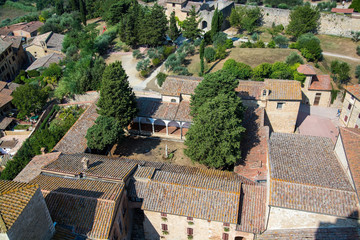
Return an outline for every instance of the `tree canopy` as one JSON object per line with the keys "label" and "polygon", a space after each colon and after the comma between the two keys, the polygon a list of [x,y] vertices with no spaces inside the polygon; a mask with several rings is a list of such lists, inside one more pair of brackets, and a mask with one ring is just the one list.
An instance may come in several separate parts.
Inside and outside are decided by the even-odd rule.
{"label": "tree canopy", "polygon": [[198,28],[198,26],[201,21],[201,19],[199,19],[199,15],[197,14],[194,6],[193,5],[187,17],[183,22],[183,27],[182,25],[183,32],[183,36],[189,39],[194,40],[199,37],[201,36],[201,34],[202,30]]}
{"label": "tree canopy", "polygon": [[347,63],[342,61],[336,60],[335,60],[331,62],[331,68],[332,78],[333,78],[335,82],[337,82],[341,84],[347,84],[349,83],[351,78],[350,77],[349,72],[350,74],[350,65]]}
{"label": "tree canopy", "polygon": [[97,104],[99,108],[98,112],[101,115],[114,118],[119,122],[123,128],[127,127],[130,123],[137,115],[136,100],[135,95],[132,90],[130,86],[128,81],[128,77],[125,72],[120,62],[116,60],[116,62],[109,65],[105,69],[103,75],[102,82],[100,90],[100,98]]}
{"label": "tree canopy", "polygon": [[224,19],[223,18],[223,13],[221,11],[220,12],[216,6],[216,8],[212,19],[211,26],[211,35],[213,36],[217,33],[221,31],[221,27]]}
{"label": "tree canopy", "polygon": [[234,89],[232,94],[221,93],[214,98],[211,98],[196,110],[196,114],[193,119],[192,125],[186,135],[185,146],[186,144],[185,154],[193,160],[214,168],[224,168],[232,165],[241,158],[241,138],[246,129],[242,127],[243,109],[244,111],[240,98],[236,96]]}
{"label": "tree canopy", "polygon": [[301,35],[307,33],[316,33],[320,23],[319,21],[320,17],[320,13],[318,9],[307,4],[305,5],[296,7],[295,10],[291,11],[290,16],[290,20],[289,24],[287,28],[287,32],[296,38],[297,38]]}
{"label": "tree canopy", "polygon": [[236,7],[232,9],[229,19],[231,26],[241,29],[243,29],[247,30],[250,34],[254,32],[254,31],[261,23],[263,14],[262,13],[261,9],[257,7],[253,8],[249,8],[244,6],[236,6]]}
{"label": "tree canopy", "polygon": [[18,111],[18,118],[22,119],[26,117],[30,117],[32,113],[39,113],[43,108],[46,103],[46,101],[48,97],[48,93],[46,89],[42,89],[38,86],[34,84],[26,84],[22,86],[20,86],[14,91],[12,95],[13,97],[12,103],[14,104]]}
{"label": "tree canopy", "polygon": [[174,41],[179,37],[180,33],[180,32],[176,24],[175,12],[172,12],[170,16],[170,23],[169,32],[168,34],[171,40]]}

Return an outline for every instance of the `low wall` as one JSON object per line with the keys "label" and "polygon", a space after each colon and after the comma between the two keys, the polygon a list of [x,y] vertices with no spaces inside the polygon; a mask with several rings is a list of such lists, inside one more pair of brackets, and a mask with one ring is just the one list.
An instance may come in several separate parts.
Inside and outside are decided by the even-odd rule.
{"label": "low wall", "polygon": [[[360,31],[360,19],[354,18],[348,16],[332,13],[321,13],[320,24],[318,31],[319,34],[335,35],[338,36],[351,37],[351,31]],[[285,28],[289,24],[290,18],[289,18],[291,10],[285,9],[272,8],[264,7],[260,7],[263,11],[263,25],[266,26],[271,27],[273,22],[277,25],[282,24]],[[246,5],[236,4],[238,6],[244,6]],[[254,7],[252,6],[246,6],[249,7]]]}
{"label": "low wall", "polygon": [[4,131],[5,135],[30,135],[32,131]]}

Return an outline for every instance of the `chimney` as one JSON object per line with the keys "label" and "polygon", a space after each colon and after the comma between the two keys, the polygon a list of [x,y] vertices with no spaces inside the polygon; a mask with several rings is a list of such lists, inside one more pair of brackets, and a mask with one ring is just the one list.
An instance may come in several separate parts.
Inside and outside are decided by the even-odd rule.
{"label": "chimney", "polygon": [[81,162],[83,165],[83,171],[84,171],[88,170],[89,166],[89,159],[85,157],[83,157],[81,161]]}
{"label": "chimney", "polygon": [[45,147],[42,147],[40,150],[43,156],[44,154],[45,156]]}

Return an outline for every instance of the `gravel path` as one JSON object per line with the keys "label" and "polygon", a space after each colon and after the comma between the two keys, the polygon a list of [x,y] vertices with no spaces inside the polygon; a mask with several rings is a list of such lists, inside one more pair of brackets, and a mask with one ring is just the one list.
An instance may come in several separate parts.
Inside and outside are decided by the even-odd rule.
{"label": "gravel path", "polygon": [[321,53],[326,56],[330,56],[340,58],[342,58],[354,61],[360,61],[360,59],[358,58],[351,57],[343,55],[326,52]]}

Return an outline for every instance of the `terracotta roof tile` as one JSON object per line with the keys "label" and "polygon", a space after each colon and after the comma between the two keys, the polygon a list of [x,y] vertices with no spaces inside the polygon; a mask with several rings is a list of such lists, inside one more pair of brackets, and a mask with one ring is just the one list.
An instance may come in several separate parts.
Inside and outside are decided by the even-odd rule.
{"label": "terracotta roof tile", "polygon": [[295,100],[299,101],[302,100],[301,85],[302,84],[298,81],[294,80],[289,80],[269,79],[265,79],[265,83],[266,87],[270,91],[268,97],[269,100]]}
{"label": "terracotta roof tile", "polygon": [[7,104],[11,102],[13,98],[13,97],[5,93],[4,95],[4,93],[0,93],[0,108],[5,106]]}
{"label": "terracotta roof tile", "polygon": [[262,91],[263,90],[265,89],[265,84],[264,82],[254,81],[246,81],[240,80],[238,86],[235,90],[242,99],[251,100],[256,100],[260,99]]}
{"label": "terracotta roof tile", "polygon": [[0,54],[1,54],[7,49],[11,46],[12,43],[5,41],[1,39],[0,40]]}
{"label": "terracotta roof tile", "polygon": [[347,159],[350,169],[353,181],[354,181],[356,189],[359,197],[360,195],[360,129],[350,128],[342,128],[341,126],[340,130],[340,134],[343,144]]}
{"label": "terracotta roof tile", "polygon": [[331,84],[331,80],[329,75],[316,75],[313,79],[311,84],[309,88],[309,90],[320,90],[331,91],[332,87]]}
{"label": "terracotta roof tile", "polygon": [[353,85],[345,87],[345,89],[360,101],[360,84],[355,84],[357,85]]}
{"label": "terracotta roof tile", "polygon": [[311,185],[330,188],[353,191],[353,189],[335,155],[333,151],[334,145],[330,138],[281,133],[272,133],[269,144],[270,148],[269,152],[270,158],[270,174],[272,179],[277,179],[289,182]]}
{"label": "terracotta roof tile", "polygon": [[349,9],[337,8],[333,8],[332,7],[331,12],[336,13],[345,13],[350,14],[354,12],[354,9],[350,8]]}
{"label": "terracotta roof tile", "polygon": [[358,207],[357,197],[355,191],[347,191],[308,185],[286,182],[282,180],[274,180],[272,179],[270,183],[270,198],[269,205],[286,208],[331,215],[346,217],[357,217]]}
{"label": "terracotta roof tile", "polygon": [[49,153],[42,155],[38,155],[33,158],[26,166],[16,177],[13,181],[24,182],[29,182],[41,173],[41,168],[57,159],[59,157],[60,153],[61,152],[57,152],[53,153]]}
{"label": "terracotta roof tile", "polygon": [[7,128],[14,119],[12,118],[4,117],[0,117],[0,130],[3,130]]}
{"label": "terracotta roof tile", "polygon": [[163,84],[161,93],[162,95],[175,96],[180,96],[180,94],[184,94],[188,95],[193,94],[195,89],[200,82],[203,78],[192,77],[182,76],[168,76]]}
{"label": "terracotta roof tile", "polygon": [[262,240],[275,240],[273,239],[280,240],[308,240],[312,239],[325,240],[349,240],[360,239],[359,228],[343,227],[338,228],[332,227],[328,228],[313,228],[291,229],[284,229],[268,230],[262,234],[257,236],[257,239]]}
{"label": "terracotta roof tile", "polygon": [[142,207],[143,210],[162,212],[178,215],[210,220],[231,223],[238,223],[238,213],[240,197],[240,193],[212,190],[204,188],[199,188],[181,185],[163,183],[150,181],[148,191],[149,193],[144,200]]}
{"label": "terracotta roof tile", "polygon": [[132,178],[129,182],[128,189],[128,197],[133,198],[138,198],[143,199],[145,198],[147,194],[149,182],[143,181],[136,181],[133,179]]}
{"label": "terracotta roof tile", "polygon": [[316,72],[314,68],[310,65],[304,64],[305,65],[300,65],[297,69],[298,72],[306,75],[316,75]]}
{"label": "terracotta roof tile", "polygon": [[61,152],[65,154],[77,153],[81,153],[85,151],[87,147],[87,141],[85,137],[88,129],[95,124],[95,121],[99,115],[96,110],[96,106],[93,102],[79,118],[63,137],[56,145],[53,150]]}
{"label": "terracotta roof tile", "polygon": [[0,227],[0,232],[4,233],[5,232],[10,229],[22,212],[35,193],[39,189],[38,185],[22,183],[11,181],[0,180],[0,217],[2,221],[5,225]]}
{"label": "terracotta roof tile", "polygon": [[139,166],[136,171],[134,175],[134,178],[136,179],[140,178],[138,179],[151,179],[155,171],[155,168],[153,167],[145,167]]}
{"label": "terracotta roof tile", "polygon": [[0,90],[4,89],[7,85],[7,82],[3,81],[0,81]]}

